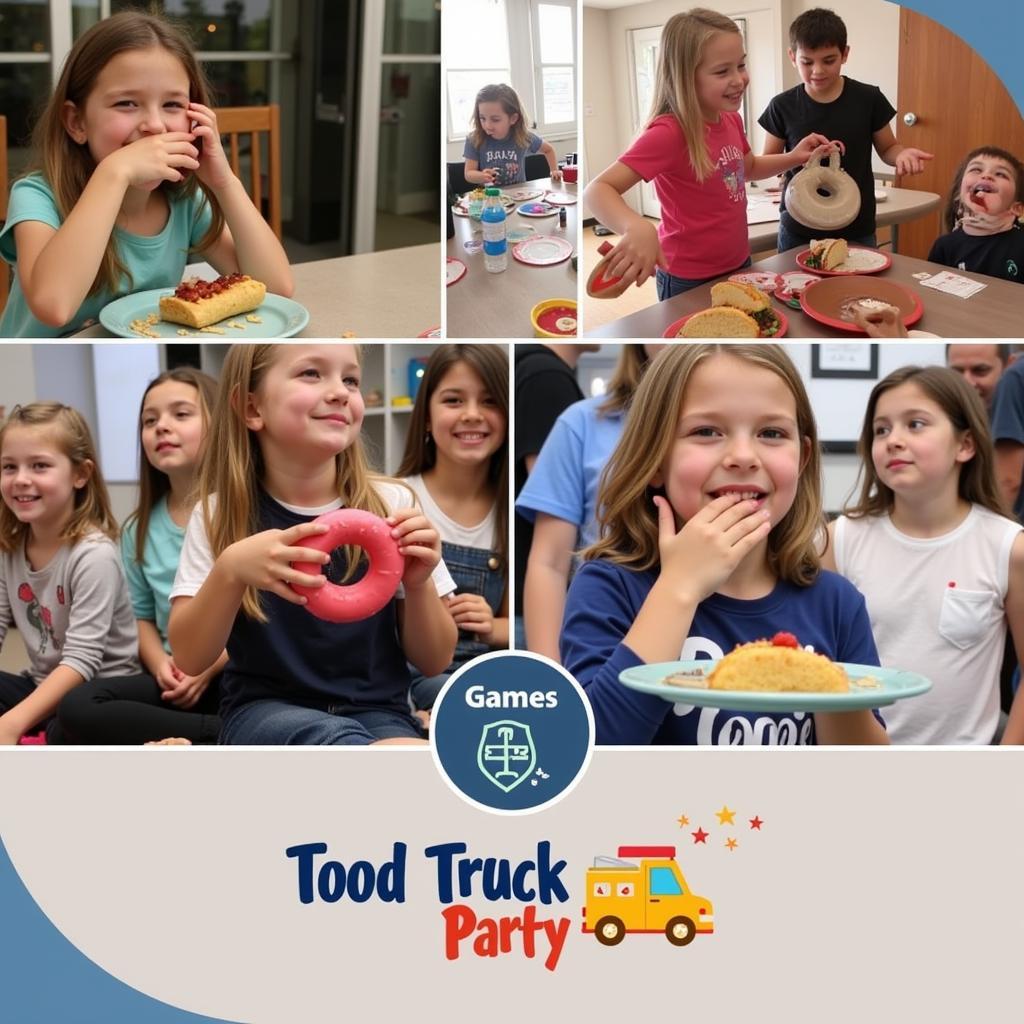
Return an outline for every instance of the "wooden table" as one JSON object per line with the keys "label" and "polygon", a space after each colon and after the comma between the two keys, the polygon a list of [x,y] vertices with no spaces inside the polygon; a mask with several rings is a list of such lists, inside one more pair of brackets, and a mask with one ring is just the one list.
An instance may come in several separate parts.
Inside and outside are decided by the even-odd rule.
{"label": "wooden table", "polygon": [[[439,326],[441,322],[440,295],[441,244],[428,244],[297,264],[293,265],[294,299],[310,312],[310,321],[299,336],[315,338],[338,338],[347,331],[359,338],[410,338]],[[186,268],[186,276],[216,277],[216,271],[205,264]],[[101,325],[97,324],[78,333],[75,337],[111,337]],[[220,340],[211,335],[208,340]]]}
{"label": "wooden table", "polygon": [[[893,251],[898,251],[898,225],[922,216],[939,206],[942,197],[935,193],[902,188],[884,188],[888,199],[876,203],[876,227],[892,226]],[[775,218],[770,221],[748,224],[748,231],[752,254],[774,249],[777,243],[779,206],[775,204]],[[773,199],[778,199],[780,195],[767,193],[765,189],[751,186],[748,190],[748,201],[762,201],[769,196]]]}
{"label": "wooden table", "polygon": [[[957,270],[957,274],[986,284],[986,288],[967,299],[925,288],[912,275],[924,272],[934,274],[951,268],[910,257],[892,254],[892,266],[876,276],[907,286],[918,294],[924,307],[924,316],[911,328],[930,332],[945,338],[1020,338],[1024,333],[1024,285],[996,278]],[[709,307],[711,282],[586,333],[587,337],[627,339],[658,338],[672,322],[689,313]],[[776,303],[790,320],[786,338],[840,337],[854,340],[865,337],[858,333],[837,331],[822,324],[798,310]],[[783,272],[800,270],[795,259],[800,247],[754,263],[751,270]]]}
{"label": "wooden table", "polygon": [[[512,257],[510,244],[507,270],[494,274],[486,272],[483,253],[470,254],[464,249],[465,242],[482,239],[480,223],[468,217],[455,216],[455,236],[448,241],[447,254],[466,263],[467,271],[461,279],[447,288],[447,334],[448,338],[534,337],[530,316],[532,308],[543,299],[577,299],[577,275],[570,258],[551,266],[524,265]],[[567,226],[561,229],[558,215],[539,218],[510,213],[507,220],[508,230],[532,226],[536,234],[568,238],[576,252],[578,248],[578,203],[567,206]],[[550,177],[505,188],[522,187],[561,191],[577,195],[577,186],[573,183],[552,184]]]}

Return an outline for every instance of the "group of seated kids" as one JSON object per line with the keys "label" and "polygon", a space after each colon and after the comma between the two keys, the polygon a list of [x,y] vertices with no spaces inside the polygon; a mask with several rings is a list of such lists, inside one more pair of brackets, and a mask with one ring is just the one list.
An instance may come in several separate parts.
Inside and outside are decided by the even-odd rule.
{"label": "group of seated kids", "polygon": [[[526,642],[529,648],[558,658],[583,686],[594,712],[598,744],[1024,744],[1024,699],[1017,695],[1007,717],[1001,712],[1000,677],[1008,631],[1019,654],[1024,632],[1024,534],[996,484],[994,449],[984,400],[960,372],[944,366],[905,366],[887,375],[871,392],[859,434],[860,490],[831,524],[824,517],[822,465],[814,414],[799,372],[781,345],[695,344],[624,346],[612,397],[580,401],[563,413],[545,442],[516,501],[516,512],[535,522],[525,581]],[[763,712],[691,705],[682,689],[674,702],[624,686],[619,674],[642,664],[721,660],[738,646],[774,640],[782,647],[808,648],[834,662],[914,673],[931,682],[927,692],[870,711]],[[673,685],[698,668],[682,666],[663,677]],[[767,686],[756,669],[741,689]],[[767,676],[766,654],[757,647],[749,663],[760,662]],[[580,563],[566,589],[572,557]]]}
{"label": "group of seated kids", "polygon": [[[659,301],[750,265],[745,182],[785,174],[839,152],[843,169],[859,190],[859,210],[850,224],[824,233],[865,246],[876,246],[876,206],[872,153],[902,176],[920,173],[934,154],[899,144],[889,124],[896,111],[877,86],[861,83],[841,73],[850,51],[845,23],[831,10],[816,8],[802,13],[790,26],[789,57],[802,83],[774,97],[757,121],[767,134],[763,154],[752,154],[739,113],[749,80],[742,34],[734,21],[714,11],[698,8],[671,17],[663,29],[651,109],[641,132],[626,152],[587,186],[586,199],[596,218],[622,236],[609,257],[604,276],[639,285],[655,274]],[[935,263],[1024,283],[1024,163],[1001,147],[985,145],[970,151],[954,174],[944,213],[946,233],[937,239],[928,257]],[[807,226],[790,213],[783,195],[777,249],[782,252],[823,237],[823,230]],[[653,182],[662,210],[658,227],[628,206],[622,195],[642,180]]]}
{"label": "group of seated kids", "polygon": [[[502,345],[438,345],[431,353],[414,404],[398,479],[371,471],[359,436],[364,416],[359,349],[349,344],[285,345],[236,345],[228,351],[218,383],[194,368],[162,372],[144,391],[139,412],[139,503],[121,530],[114,516],[88,425],[79,412],[56,401],[15,406],[0,428],[0,645],[14,624],[27,647],[28,669],[0,674],[0,745],[30,742],[89,744],[191,743],[364,745],[425,743],[432,705],[450,673],[480,652],[508,646],[507,455],[508,357]],[[325,513],[344,508],[368,512],[402,573],[395,594],[380,607],[340,617],[324,612],[333,585],[357,584],[375,568],[354,540],[331,536],[329,554],[315,547]]]}

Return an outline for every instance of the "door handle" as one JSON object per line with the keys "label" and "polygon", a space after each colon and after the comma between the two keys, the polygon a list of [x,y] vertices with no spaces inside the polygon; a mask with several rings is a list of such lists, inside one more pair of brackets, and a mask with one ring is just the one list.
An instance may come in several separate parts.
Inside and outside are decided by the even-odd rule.
{"label": "door handle", "polygon": [[907,112],[903,117],[903,123],[909,127],[913,126],[917,123],[918,119],[916,114],[912,112]]}
{"label": "door handle", "polygon": [[649,898],[649,902],[652,903],[659,903],[661,899],[657,898]]}

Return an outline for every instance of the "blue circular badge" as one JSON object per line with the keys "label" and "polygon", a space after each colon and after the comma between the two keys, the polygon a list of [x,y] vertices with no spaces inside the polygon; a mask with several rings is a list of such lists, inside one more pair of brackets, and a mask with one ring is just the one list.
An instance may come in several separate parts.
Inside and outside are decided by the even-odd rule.
{"label": "blue circular badge", "polygon": [[593,749],[594,725],[590,705],[577,682],[562,668],[543,656],[521,651],[497,651],[479,657],[454,673],[440,694],[431,715],[431,744],[435,761],[446,780],[465,800],[483,809],[508,814],[533,812],[556,802],[574,786],[588,764]]}

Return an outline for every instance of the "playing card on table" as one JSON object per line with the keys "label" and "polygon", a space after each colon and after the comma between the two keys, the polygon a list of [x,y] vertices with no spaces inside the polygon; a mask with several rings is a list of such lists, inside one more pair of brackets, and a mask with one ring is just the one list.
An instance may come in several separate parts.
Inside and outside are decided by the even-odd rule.
{"label": "playing card on table", "polygon": [[933,275],[921,282],[922,286],[931,288],[966,299],[988,286],[981,283],[947,271],[943,271]]}

